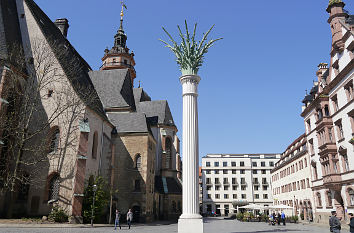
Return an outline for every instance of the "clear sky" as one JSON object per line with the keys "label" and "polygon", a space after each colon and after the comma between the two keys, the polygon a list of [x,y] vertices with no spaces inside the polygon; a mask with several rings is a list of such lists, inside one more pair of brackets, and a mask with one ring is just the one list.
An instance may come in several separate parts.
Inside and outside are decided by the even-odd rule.
{"label": "clear sky", "polygon": [[[197,21],[199,36],[215,23],[215,28],[210,38],[225,37],[211,48],[199,73],[202,79],[199,88],[199,109],[200,157],[210,153],[282,153],[289,144],[304,132],[304,124],[301,115],[301,102],[307,90],[311,89],[318,63],[329,62],[331,38],[330,28],[327,22],[328,14],[325,10],[329,0],[254,0],[250,1],[232,0],[213,1],[209,0],[156,0],[152,1],[140,0],[125,0],[127,8],[124,19],[124,29],[128,36],[127,46],[135,53],[137,77],[135,87],[140,79],[142,86],[154,100],[167,99],[179,130],[178,134],[181,139],[182,123],[182,106],[181,87],[179,80],[180,73],[173,55],[158,39],[167,39],[161,28],[163,26],[171,33],[177,37],[177,24],[183,25],[185,18],[191,25]],[[57,1],[35,0],[52,20],[59,18],[68,18],[70,26],[68,36],[69,40],[95,71],[100,67],[105,48],[113,46],[113,38],[119,26],[120,0],[63,0]],[[346,10],[354,15],[354,1],[346,0]]]}

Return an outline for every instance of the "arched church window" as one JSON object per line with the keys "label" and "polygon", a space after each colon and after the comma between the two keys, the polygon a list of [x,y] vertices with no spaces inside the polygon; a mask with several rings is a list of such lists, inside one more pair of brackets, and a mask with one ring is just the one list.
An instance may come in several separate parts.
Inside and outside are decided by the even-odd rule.
{"label": "arched church window", "polygon": [[59,174],[56,174],[50,179],[49,184],[48,201],[49,202],[53,202],[57,200],[58,200],[59,196],[60,182],[60,178]]}
{"label": "arched church window", "polygon": [[98,140],[98,135],[97,131],[95,132],[94,133],[93,137],[92,152],[92,158],[96,159],[97,158],[97,154]]}
{"label": "arched church window", "polygon": [[135,168],[139,170],[141,169],[141,155],[139,154],[137,154],[135,160]]}
{"label": "arched church window", "polygon": [[165,155],[166,159],[165,160],[165,168],[170,169],[172,166],[171,162],[172,164],[171,148],[172,144],[171,146],[171,139],[168,137],[167,136],[165,143]]}
{"label": "arched church window", "polygon": [[51,135],[49,149],[49,153],[53,153],[57,152],[58,148],[60,135],[60,131],[59,128],[56,127],[54,131],[53,131]]}

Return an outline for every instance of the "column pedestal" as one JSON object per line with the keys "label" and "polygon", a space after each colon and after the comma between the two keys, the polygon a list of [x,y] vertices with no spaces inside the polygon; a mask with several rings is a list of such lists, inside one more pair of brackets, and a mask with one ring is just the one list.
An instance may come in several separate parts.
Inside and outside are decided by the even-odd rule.
{"label": "column pedestal", "polygon": [[203,219],[201,218],[182,218],[182,216],[181,216],[178,221],[178,233],[203,233]]}

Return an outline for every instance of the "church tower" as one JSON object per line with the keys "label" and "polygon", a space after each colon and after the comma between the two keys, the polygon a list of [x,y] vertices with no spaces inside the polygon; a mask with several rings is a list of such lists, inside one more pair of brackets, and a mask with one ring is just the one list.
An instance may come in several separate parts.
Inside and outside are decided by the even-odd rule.
{"label": "church tower", "polygon": [[343,52],[344,48],[344,42],[343,38],[342,27],[340,21],[344,21],[345,19],[348,15],[344,10],[345,3],[341,0],[330,0],[328,6],[327,11],[330,15],[328,22],[330,24],[332,35],[332,49],[331,53],[333,54],[339,52],[339,53]]}
{"label": "church tower", "polygon": [[134,53],[129,51],[126,45],[127,37],[123,29],[123,24],[124,8],[125,6],[122,2],[122,8],[120,16],[121,16],[120,22],[120,26],[117,33],[114,37],[114,46],[109,50],[108,48],[104,50],[105,53],[102,59],[103,64],[100,69],[101,70],[124,69],[128,68],[130,73],[132,85],[134,86],[134,80],[136,77],[136,72],[134,66],[135,66]]}

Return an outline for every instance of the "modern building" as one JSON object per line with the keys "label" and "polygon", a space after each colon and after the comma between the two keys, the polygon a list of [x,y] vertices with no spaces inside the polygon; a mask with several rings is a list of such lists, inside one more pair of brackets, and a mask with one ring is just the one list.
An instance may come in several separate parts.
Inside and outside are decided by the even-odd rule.
{"label": "modern building", "polygon": [[202,158],[203,206],[202,212],[207,214],[213,211],[218,214],[227,216],[230,213],[236,213],[237,207],[243,205],[251,203],[267,206],[272,205],[273,201],[271,185],[271,171],[274,167],[275,163],[280,159],[280,154],[208,154]]}
{"label": "modern building", "polygon": [[347,218],[345,213],[354,212],[354,152],[353,148],[354,140],[354,104],[353,100],[354,56],[354,16],[349,14],[344,8],[345,4],[342,0],[330,0],[327,10],[329,14],[328,22],[332,33],[332,40],[329,60],[330,60],[329,66],[325,63],[320,63],[316,74],[318,79],[314,84],[309,94],[305,96],[303,101],[304,105],[301,115],[304,119],[308,152],[310,155],[310,162],[312,173],[312,187],[314,199],[314,206],[316,210],[315,222],[328,223],[328,217],[333,209],[337,211],[338,216],[345,220]]}
{"label": "modern building", "polygon": [[304,133],[288,146],[286,150],[282,153],[279,161],[275,163],[275,166],[271,172],[272,190],[274,205],[284,204],[292,207],[293,208],[284,210],[286,215],[289,216],[297,215],[302,220],[309,220],[313,219],[313,212],[314,206],[311,186],[312,186],[310,163],[310,158],[307,147],[307,141]]}

